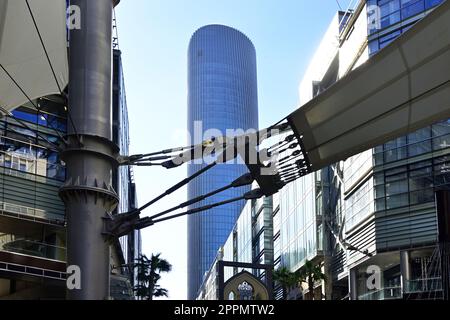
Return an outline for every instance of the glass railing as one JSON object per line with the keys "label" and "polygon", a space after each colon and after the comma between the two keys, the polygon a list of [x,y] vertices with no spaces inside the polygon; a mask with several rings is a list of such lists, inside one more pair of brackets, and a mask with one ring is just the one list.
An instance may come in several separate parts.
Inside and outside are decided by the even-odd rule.
{"label": "glass railing", "polygon": [[4,202],[0,202],[0,215],[2,212],[6,212],[10,214],[14,214],[27,216],[35,218],[39,218],[49,220],[57,220],[62,223],[66,220],[64,215],[53,214],[41,209],[27,207],[15,204]]}
{"label": "glass railing", "polygon": [[[0,167],[4,168],[4,173],[23,178],[33,180],[41,180],[40,178],[48,178],[60,181],[64,181],[66,172],[65,166],[57,163],[50,163],[46,158],[37,158],[30,155],[20,154],[0,151]],[[41,182],[47,183],[47,179],[42,179]]]}
{"label": "glass railing", "polygon": [[398,299],[402,298],[402,290],[400,286],[397,286],[393,287],[389,287],[383,288],[379,290],[374,290],[367,293],[363,294],[358,297],[359,300],[385,300]]}
{"label": "glass railing", "polygon": [[3,251],[22,254],[41,258],[55,260],[65,262],[66,260],[66,248],[52,245],[35,241],[33,240],[17,239],[8,242],[0,243],[0,250]]}
{"label": "glass railing", "polygon": [[405,282],[405,292],[408,293],[417,293],[424,292],[437,291],[441,291],[442,289],[442,281],[440,277],[434,277],[432,278],[427,278],[411,280]]}

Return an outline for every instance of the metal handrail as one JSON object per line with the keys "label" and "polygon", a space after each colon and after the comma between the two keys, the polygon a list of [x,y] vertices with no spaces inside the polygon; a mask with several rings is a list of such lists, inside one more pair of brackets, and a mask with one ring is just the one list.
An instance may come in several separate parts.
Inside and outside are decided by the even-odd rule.
{"label": "metal handrail", "polygon": [[49,220],[53,219],[61,221],[65,221],[65,217],[46,212],[45,210],[34,208],[9,203],[0,201],[0,214],[2,214],[2,212],[6,212],[15,214],[24,215],[32,217],[45,219]]}
{"label": "metal handrail", "polygon": [[[32,267],[34,271],[39,270],[42,272],[42,276],[48,278],[63,280],[65,279],[66,273],[60,271],[43,268],[37,267]],[[6,265],[4,267],[0,265],[0,269],[8,271],[11,271],[22,274],[28,274],[27,269],[31,267],[15,263],[11,263],[3,261],[1,263]],[[9,266],[20,267],[25,268],[25,272],[16,270],[16,269],[12,270]],[[56,277],[46,274],[46,272],[50,272],[59,274],[59,277]],[[33,276],[37,274],[33,272]]]}
{"label": "metal handrail", "polygon": [[346,19],[347,16],[353,13],[356,6],[360,0],[351,0],[348,5],[347,9],[345,10],[341,20],[339,22],[338,30],[340,30],[340,36],[345,30],[346,24],[348,23],[350,19],[348,18]]}
{"label": "metal handrail", "polygon": [[406,281],[405,286],[405,292],[408,293],[413,293],[431,291],[438,291],[442,290],[442,284],[441,277],[432,277],[430,278],[423,278],[411,280]]}
{"label": "metal handrail", "polygon": [[[58,261],[65,262],[67,254],[65,247],[57,246],[33,240],[24,239],[18,238],[0,245],[0,250],[13,253],[17,253],[25,255],[48,259]],[[55,250],[54,253],[48,251],[50,250]],[[33,249],[32,246],[37,247]]]}
{"label": "metal handrail", "polygon": [[[397,299],[402,297],[402,287],[400,286],[392,286],[390,287],[386,287],[376,290],[371,291],[361,295],[357,298],[360,300],[382,300],[393,299]],[[386,295],[385,292],[389,292],[390,291],[394,292],[394,294],[390,295]]]}
{"label": "metal handrail", "polygon": [[[32,161],[35,164],[37,164],[39,160],[45,161],[47,166],[49,165],[61,168],[65,168],[65,166],[60,164],[47,162],[47,159],[44,159],[38,158],[34,155],[24,154],[16,152],[12,152],[0,151],[0,155],[3,155],[17,158],[20,160],[28,161]],[[23,171],[28,173],[37,175],[37,173],[35,172]],[[14,168],[6,167],[4,168],[8,168],[12,169]],[[20,171],[22,170],[16,169]],[[37,166],[34,167],[37,168]]]}

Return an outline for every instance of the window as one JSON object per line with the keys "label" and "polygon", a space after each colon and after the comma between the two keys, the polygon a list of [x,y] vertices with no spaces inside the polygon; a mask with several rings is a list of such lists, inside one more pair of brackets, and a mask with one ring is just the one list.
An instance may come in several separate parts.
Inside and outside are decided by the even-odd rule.
{"label": "window", "polygon": [[31,167],[32,166],[27,166],[28,162],[32,163],[31,161],[23,160],[24,159],[19,159],[19,170],[22,171],[27,171],[27,167]]}
{"label": "window", "polygon": [[392,25],[400,21],[401,19],[400,15],[400,11],[392,13],[388,16],[384,17],[381,18],[380,25],[381,29],[383,29]]}
{"label": "window", "polygon": [[440,122],[436,124],[432,125],[432,133],[433,137],[435,137],[450,134],[450,121],[447,120],[447,121]]}
{"label": "window", "polygon": [[406,147],[403,147],[399,148],[386,151],[384,155],[385,155],[384,159],[386,163],[395,161],[403,159],[407,157],[407,151]]}
{"label": "window", "polygon": [[446,162],[442,163],[434,166],[434,173],[435,175],[434,180],[435,186],[437,186],[446,185],[450,183],[450,163]]}
{"label": "window", "polygon": [[450,146],[450,135],[444,135],[446,136],[441,136],[433,139],[433,149],[435,150],[444,149]]}
{"label": "window", "polygon": [[380,185],[384,184],[384,177],[383,173],[378,173],[374,175],[374,185]]}
{"label": "window", "polygon": [[396,12],[399,11],[400,7],[400,5],[399,0],[380,0],[379,3],[381,17],[384,17]]}
{"label": "window", "polygon": [[408,145],[408,150],[409,156],[414,156],[419,155],[430,152],[432,148],[431,147],[431,141],[423,141],[425,142],[421,142],[413,144],[409,146]]}
{"label": "window", "polygon": [[423,154],[431,151],[432,148],[430,139],[431,137],[431,132],[430,127],[426,127],[408,135],[408,144],[409,142],[408,150],[409,156],[413,156]]}
{"label": "window", "polygon": [[385,200],[385,198],[380,198],[382,199],[377,199],[375,203],[375,211],[381,211],[386,209]]}
{"label": "window", "polygon": [[10,139],[3,137],[0,141],[0,146],[3,151],[0,154],[0,165],[11,169],[56,179],[60,180],[64,180],[65,176],[65,169],[56,152],[45,149],[32,144]]}
{"label": "window", "polygon": [[434,192],[432,188],[424,190],[419,191],[415,191],[410,193],[410,199],[411,205],[423,203],[432,202],[434,201]]}
{"label": "window", "polygon": [[371,34],[375,32],[379,29],[378,22],[379,24],[379,12],[378,7],[376,3],[376,0],[369,0],[367,4],[368,27],[368,33]]}
{"label": "window", "polygon": [[386,183],[385,187],[386,189],[386,195],[389,196],[395,194],[408,192],[408,185],[407,180],[399,180],[401,181],[389,182],[391,183]]}
{"label": "window", "polygon": [[393,41],[399,36],[400,36],[401,32],[402,31],[398,30],[397,31],[390,33],[389,34],[379,38],[379,41],[380,49],[385,47]]}
{"label": "window", "polygon": [[406,145],[406,137],[400,137],[385,144],[384,148],[386,149],[384,150],[388,150],[401,147]]}
{"label": "window", "polygon": [[11,112],[14,116],[15,117],[28,122],[35,123],[36,123],[37,119],[37,115],[38,114],[29,112],[28,109],[24,108],[25,107],[20,107],[15,110]]}
{"label": "window", "polygon": [[405,194],[402,194],[391,196],[386,197],[386,207],[387,209],[391,209],[408,205],[408,193],[403,193]]}
{"label": "window", "polygon": [[384,197],[385,195],[385,187],[384,185],[380,185],[375,187],[375,197],[377,198]]}
{"label": "window", "polygon": [[425,5],[426,9],[429,9],[443,2],[443,0],[425,0]]}
{"label": "window", "polygon": [[425,0],[402,0],[402,19],[405,19],[411,17],[420,13],[424,11],[425,10],[424,1]]}
{"label": "window", "polygon": [[429,139],[431,136],[430,126],[425,128],[421,129],[414,132],[408,135],[408,143],[414,143],[423,141]]}
{"label": "window", "polygon": [[430,190],[433,186],[433,179],[430,174],[429,176],[420,177],[410,178],[409,182],[409,186],[411,191],[415,191],[430,188]]}
{"label": "window", "polygon": [[407,170],[406,166],[404,166],[397,168],[388,170],[387,169],[385,173],[386,177],[385,178],[386,182],[391,182],[407,178]]}
{"label": "window", "polygon": [[[380,0],[378,1],[368,2],[367,10],[368,22],[368,33],[372,34],[380,30],[385,29],[411,17],[417,16],[421,13],[441,3],[444,0]],[[369,55],[372,55],[379,50],[385,47],[394,40],[397,36],[406,31],[412,26],[414,21],[409,21],[412,23],[405,27],[399,29],[392,34],[379,39],[371,41],[369,44]]]}

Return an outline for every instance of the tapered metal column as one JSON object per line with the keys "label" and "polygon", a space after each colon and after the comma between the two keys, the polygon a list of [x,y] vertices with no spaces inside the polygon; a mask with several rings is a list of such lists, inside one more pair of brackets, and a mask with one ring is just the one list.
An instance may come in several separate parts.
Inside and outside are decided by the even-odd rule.
{"label": "tapered metal column", "polygon": [[439,248],[441,260],[441,271],[442,287],[442,291],[443,299],[447,302],[450,298],[450,242],[442,242],[440,243],[439,244]]}
{"label": "tapered metal column", "polygon": [[402,289],[404,293],[408,291],[408,284],[411,279],[412,272],[411,268],[410,259],[410,252],[408,251],[400,251],[400,269],[401,273]]}
{"label": "tapered metal column", "polygon": [[441,273],[442,285],[442,289],[443,299],[447,301],[450,299],[450,190],[439,190],[435,192],[436,210],[438,226],[438,248],[440,256]]}
{"label": "tapered metal column", "polygon": [[67,169],[67,180],[59,192],[66,206],[67,228],[67,254],[68,266],[79,266],[81,273],[81,288],[67,290],[67,299],[94,300],[109,299],[110,254],[108,240],[103,234],[104,217],[118,204],[118,197],[112,186],[112,171],[116,164],[117,147],[112,143],[112,108],[111,104],[112,76],[112,20],[113,0],[71,0],[71,5],[79,7],[81,24],[79,29],[70,30],[70,58],[69,107],[75,127],[69,125],[68,136],[69,144],[62,153]]}
{"label": "tapered metal column", "polygon": [[357,269],[355,268],[349,270],[348,280],[349,284],[349,299],[352,300],[358,300],[358,291],[357,293],[358,284]]}

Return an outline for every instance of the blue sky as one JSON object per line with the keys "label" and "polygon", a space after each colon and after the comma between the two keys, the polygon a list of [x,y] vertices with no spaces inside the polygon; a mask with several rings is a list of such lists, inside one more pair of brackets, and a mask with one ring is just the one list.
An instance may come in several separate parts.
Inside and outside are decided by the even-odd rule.
{"label": "blue sky", "polygon": [[[224,24],[240,30],[250,38],[256,47],[258,70],[258,92],[260,127],[265,127],[279,120],[294,110],[298,104],[298,87],[303,74],[310,60],[338,7],[335,0],[181,0],[122,0],[116,10],[117,16],[120,48],[122,52],[130,123],[131,153],[145,153],[185,145],[187,106],[187,50],[190,37],[196,29],[208,24]],[[163,257],[173,264],[173,271],[162,278],[161,285],[169,290],[170,299],[186,299],[187,247],[186,219],[182,218],[151,227],[143,231],[143,250],[146,255],[161,252]],[[185,167],[170,171],[153,168],[135,168],[135,178],[137,183],[139,204],[143,204],[187,176]],[[186,190],[184,189],[146,210],[143,215],[149,215],[186,200]],[[341,7],[347,8],[349,0],[339,0]]]}

